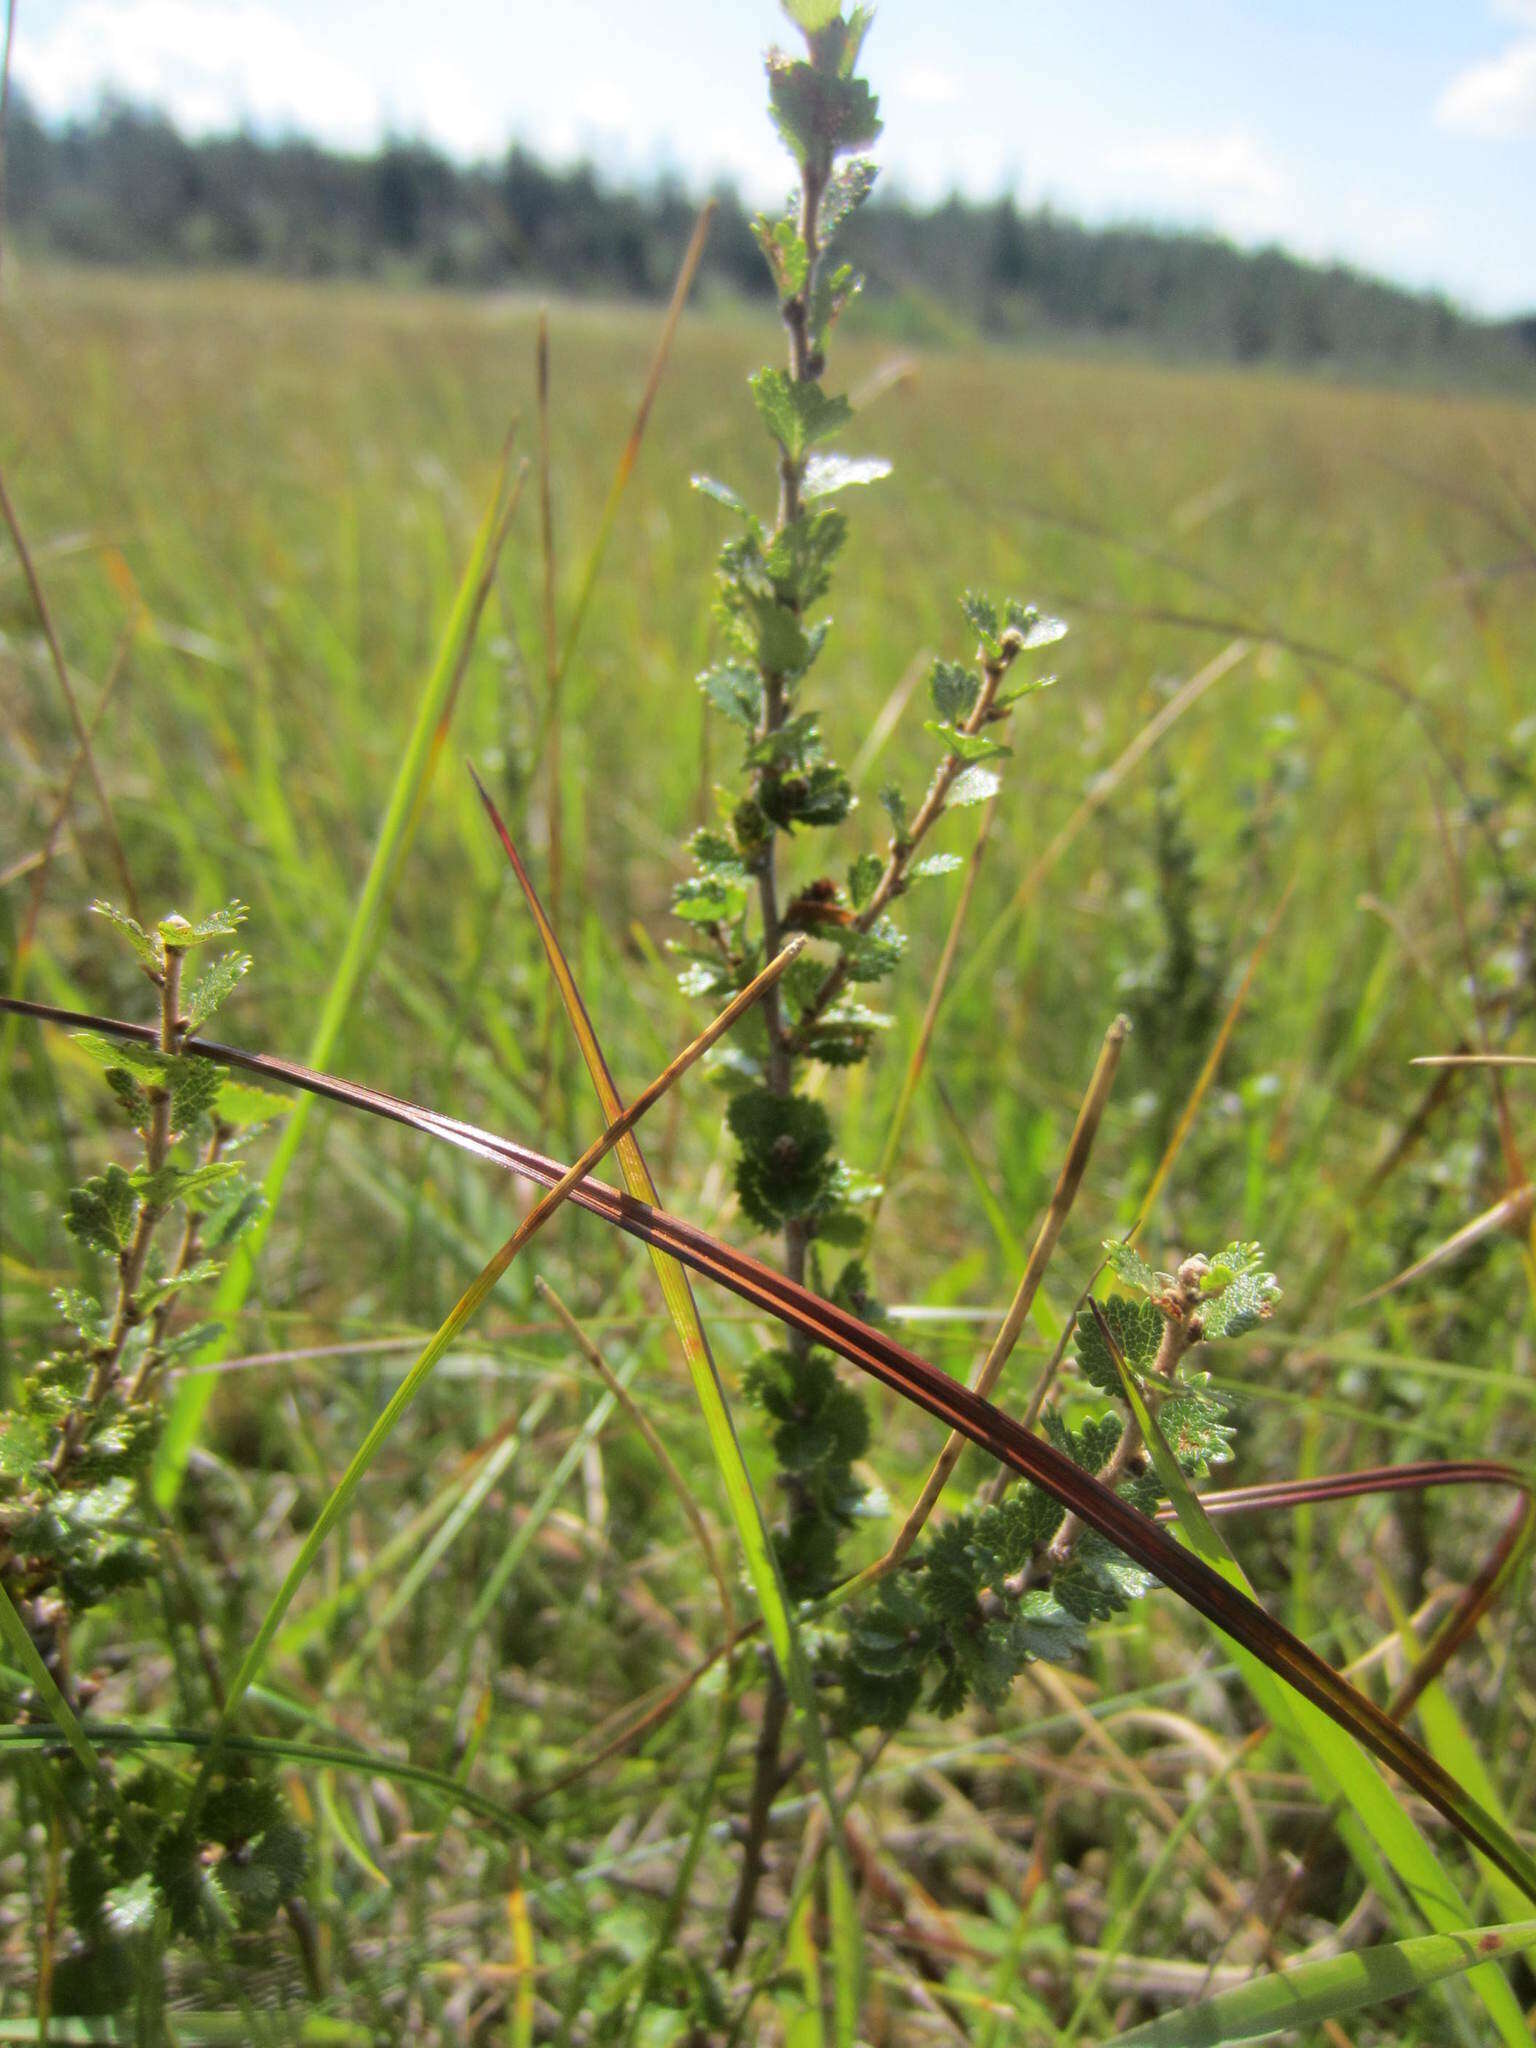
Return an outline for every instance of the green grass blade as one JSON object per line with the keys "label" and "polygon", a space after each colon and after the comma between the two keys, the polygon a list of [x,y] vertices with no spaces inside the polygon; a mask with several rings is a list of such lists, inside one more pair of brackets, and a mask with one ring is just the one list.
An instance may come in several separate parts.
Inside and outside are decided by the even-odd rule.
{"label": "green grass blade", "polygon": [[[1345,1828],[1344,1839],[1374,1882],[1377,1858],[1384,1861],[1422,1915],[1438,1933],[1454,1933],[1468,1926],[1470,1916],[1454,1877],[1384,1778],[1340,1725],[1287,1685],[1235,1638],[1230,1638],[1237,1665],[1265,1717],[1286,1736],[1327,1805],[1342,1797],[1369,1843],[1369,1853],[1361,1859],[1359,1836]],[[1191,1549],[1241,1593],[1253,1597],[1247,1577],[1187,1481],[1102,1316],[1099,1323],[1117,1367],[1125,1397],[1145,1441],[1159,1481],[1176,1512],[1180,1530]],[[1529,2030],[1508,1982],[1496,1968],[1477,1970],[1470,1980],[1502,2039],[1512,2048],[1529,2041]],[[1487,1835],[1509,1835],[1497,1818],[1484,1812],[1453,1779],[1454,1791]]]}
{"label": "green grass blade", "polygon": [[1163,2017],[1115,2037],[1105,2048],[1211,2048],[1316,2024],[1425,1989],[1449,1977],[1477,1968],[1492,1956],[1517,1956],[1536,1944],[1536,1921],[1529,1921],[1422,1936],[1299,1965],[1213,1997],[1208,2002]]}
{"label": "green grass blade", "polygon": [[[862,1972],[862,1943],[842,1837],[840,1813],[810,1673],[794,1623],[765,1520],[738,1441],[722,1384],[685,1271],[669,1254],[652,1247],[653,1264],[688,1367],[769,1642],[798,1713],[807,1750],[831,1823],[836,1847],[829,1886],[835,1966],[840,1991],[839,2042],[852,2042],[844,2023],[857,2005]],[[622,1114],[622,1101],[564,952],[505,824],[484,791],[481,796],[527,901],[605,1120],[611,1123]],[[655,1208],[660,1196],[633,1134],[619,1142],[616,1153],[628,1192]]]}
{"label": "green grass blade", "polygon": [[77,1759],[95,1779],[107,1783],[102,1765],[78,1717],[48,1670],[6,1588],[0,1583],[0,1633],[37,1691],[61,1735]]}
{"label": "green grass blade", "polygon": [[[436,651],[331,984],[310,1041],[308,1063],[320,1067],[331,1057],[366,972],[381,912],[412,837],[425,789],[442,746],[443,734],[517,498],[519,480],[508,494],[509,446],[503,451],[490,501],[483,516]],[[267,1206],[222,1276],[209,1312],[226,1332],[200,1362],[214,1364],[247,1297],[268,1225],[306,1129],[311,1104],[305,1099],[286,1120],[261,1188]],[[184,1375],[167,1410],[153,1475],[154,1496],[163,1508],[173,1503],[218,1378],[210,1371]]]}

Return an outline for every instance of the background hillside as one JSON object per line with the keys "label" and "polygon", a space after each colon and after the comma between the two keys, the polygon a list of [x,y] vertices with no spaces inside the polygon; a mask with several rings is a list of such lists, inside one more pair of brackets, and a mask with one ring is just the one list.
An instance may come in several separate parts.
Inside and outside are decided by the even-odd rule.
{"label": "background hillside", "polygon": [[[22,102],[12,107],[7,202],[12,232],[26,248],[80,260],[164,266],[252,266],[296,276],[381,276],[467,289],[528,288],[639,298],[663,296],[675,274],[697,201],[674,182],[627,190],[611,187],[588,165],[558,171],[516,147],[500,163],[461,168],[423,144],[397,143],[370,157],[339,155],[302,140],[265,142],[243,134],[191,143],[159,116],[110,106],[89,121],[50,131]],[[956,198],[927,211],[887,195],[849,227],[848,252],[870,280],[869,316],[911,339],[935,342],[990,337],[1039,344],[1071,342],[1202,361],[1270,362],[1325,371],[1536,394],[1536,317],[1494,323],[1468,318],[1443,296],[1412,293],[1339,265],[1310,265],[1274,247],[1250,253],[1212,236],[1132,227],[1089,228],[1047,210],[1021,212],[1010,198],[980,205]],[[768,279],[750,232],[750,212],[725,189],[702,275],[715,290],[767,301]]]}

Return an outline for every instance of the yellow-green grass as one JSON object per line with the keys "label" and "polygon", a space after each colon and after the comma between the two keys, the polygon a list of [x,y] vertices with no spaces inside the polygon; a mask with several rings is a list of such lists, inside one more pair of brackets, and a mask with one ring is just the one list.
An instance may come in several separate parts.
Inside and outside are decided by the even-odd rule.
{"label": "yellow-green grass", "polygon": [[[1165,778],[1197,859],[1196,921],[1221,1012],[1277,899],[1295,885],[1216,1082],[1146,1233],[1154,1252],[1261,1235],[1289,1291],[1279,1327],[1403,1362],[1399,1370],[1249,1344],[1222,1365],[1254,1386],[1240,1420],[1243,1478],[1298,1469],[1297,1395],[1320,1396],[1307,1455],[1324,1467],[1471,1449],[1529,1458],[1531,1292],[1513,1241],[1365,1311],[1349,1305],[1473,1214],[1482,1078],[1379,1201],[1357,1211],[1359,1188],[1432,1079],[1406,1064],[1471,1032],[1451,878],[1435,815],[1445,807],[1482,965],[1506,976],[1512,939],[1466,799],[1506,799],[1504,859],[1530,869],[1533,729],[1536,411],[1483,401],[997,353],[894,356],[855,327],[835,352],[834,383],[881,384],[847,443],[894,459],[894,477],[845,501],[853,527],[813,696],[845,761],[921,654],[969,652],[954,597],[967,584],[1037,600],[1071,620],[1056,691],[1028,702],[967,929],[986,951],[958,972],[929,1056],[965,1134],[920,1083],[873,1252],[878,1291],[894,1303],[1001,1308],[1050,1187],[1104,1027],[1160,956],[1152,795]],[[0,319],[0,460],[88,706],[137,593],[148,612],[99,751],[147,909],[248,900],[256,976],[220,1025],[235,1040],[300,1056],[311,1038],[512,412],[532,414],[535,305],[249,280],[120,278],[13,266]],[[733,746],[692,683],[715,643],[709,584],[724,515],[687,483],[703,469],[769,506],[773,479],[743,380],[776,346],[771,320],[708,306],[685,319],[564,691],[565,944],[621,1090],[638,1088],[700,1025],[662,959],[681,836],[705,814]],[[470,754],[539,867],[544,684],[537,515],[530,499],[510,535],[447,745],[332,1068],[573,1156],[599,1126],[578,1087],[544,1114],[544,955],[458,760]],[[299,1716],[451,1771],[463,1663],[496,1698],[474,1782],[500,1801],[568,1766],[573,1740],[687,1661],[621,1594],[635,1574],[710,1648],[713,1594],[639,1441],[608,1430],[610,1517],[595,1549],[535,1543],[484,1640],[462,1659],[454,1606],[423,1591],[346,1701],[324,1689],[391,1596],[387,1575],[352,1602],[331,1653],[312,1639],[269,1674]],[[509,1228],[506,1184],[471,1164],[329,1111],[311,1118],[230,1351],[236,1354],[430,1331]],[[559,1334],[498,1335],[546,1318],[526,1261],[457,1354],[502,1365],[435,1381],[362,1491],[319,1601],[463,1475],[460,1460],[547,1386],[553,1414],[442,1566],[455,1583],[482,1583],[599,1392]],[[261,1506],[301,1489],[222,1626],[231,1669],[316,1511],[410,1354],[257,1366],[228,1378],[208,1436]],[[1364,1505],[1232,1535],[1255,1586],[1340,1659],[1391,1627],[1373,1576],[1383,1557],[1406,1593],[1474,1568],[1498,1508],[1442,1499],[1419,1516]],[[553,307],[554,486],[560,598],[569,606],[651,356],[660,309]],[[5,1154],[6,1333],[24,1344],[74,1258],[52,1215],[66,1154],[87,1168],[110,1129],[85,1063],[28,1032]],[[593,1328],[707,1498],[710,1455],[651,1280],[636,1254],[567,1210],[539,1248]],[[1064,1308],[1110,1232],[1128,1227],[1200,1061],[1150,1055],[1135,1039],[1047,1288]],[[9,553],[0,554],[0,685],[7,784],[0,871],[37,846],[72,736]],[[48,884],[31,993],[139,1015],[143,990],[82,911],[111,873],[85,785]],[[879,1156],[960,876],[900,906],[913,940],[879,1062],[829,1086],[856,1161]],[[1054,1783],[1027,1682],[1002,1720],[1030,1769],[965,1781],[990,1823],[924,1875],[957,1911],[986,1913],[982,1880],[1011,1885],[1007,1827]],[[1518,1729],[1531,1648],[1505,1609],[1451,1684],[1515,1827],[1531,1818]],[[668,1205],[735,1236],[717,1094],[696,1075],[643,1135]],[[638,1762],[594,1773],[571,1835],[595,1842],[635,1802],[673,1801],[669,1836],[693,1823],[679,1789],[715,1739],[706,1696]],[[1252,645],[1091,817],[1021,909],[1016,892],[1058,829],[1178,684],[1241,636]],[[1158,1598],[1099,1640],[1088,1674],[1105,1694],[1186,1678],[1210,1644]],[[932,751],[920,695],[868,771],[843,851],[881,844],[880,781],[919,786]],[[1071,1827],[1115,1853],[1110,1914],[1152,1852],[1134,1800],[1092,1802],[1066,1789]],[[901,1511],[938,1447],[930,1431],[884,1409],[869,1462]],[[717,1299],[700,1301],[729,1385],[751,1334]],[[458,1873],[496,1921],[503,1862],[477,1842]],[[988,1330],[936,1323],[918,1341],[966,1372]],[[1206,1678],[1183,1703],[1230,1741],[1243,1712]],[[999,1397],[1021,1407],[1041,1357],[1023,1345]],[[1414,1357],[1493,1369],[1490,1384],[1414,1374]],[[1151,1910],[1137,1939],[1182,1955],[1178,1927]],[[736,1417],[760,1486],[771,1469],[753,1416]],[[738,1806],[750,1760],[742,1746],[720,1780]],[[978,811],[945,825],[945,846],[968,851]],[[1276,1846],[1311,1827],[1264,1805]],[[358,1909],[381,1936],[400,1907],[371,1897]],[[1530,1133],[1530,1090],[1510,1077],[1515,1129]],[[0,891],[8,945],[28,882]],[[1260,1874],[1224,1805],[1240,1874]],[[997,1970],[979,1960],[958,1978],[990,1992]],[[1514,1660],[1513,1684],[1489,1687],[1492,1655]],[[960,1739],[927,1723],[908,1751]],[[187,1512],[218,1497],[204,1470]]]}

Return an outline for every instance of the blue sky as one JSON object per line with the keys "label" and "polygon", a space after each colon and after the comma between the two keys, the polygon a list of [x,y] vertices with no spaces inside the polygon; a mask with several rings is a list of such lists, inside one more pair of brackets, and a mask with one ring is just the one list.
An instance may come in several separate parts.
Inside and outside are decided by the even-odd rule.
{"label": "blue sky", "polygon": [[[1095,220],[1138,219],[1215,228],[1247,244],[1276,240],[1306,255],[1343,258],[1491,312],[1536,310],[1536,0],[1182,0],[1170,7],[1128,0],[883,0],[865,59],[888,122],[879,152],[890,180],[924,200],[957,188],[984,198],[1006,191]],[[14,68],[23,89],[50,117],[90,108],[107,89],[160,105],[193,132],[248,123],[364,149],[388,131],[425,136],[458,157],[498,154],[514,137],[560,161],[589,154],[616,177],[670,168],[694,186],[724,172],[755,199],[775,199],[786,179],[762,106],[758,54],[793,32],[766,0],[177,0],[19,0]]]}

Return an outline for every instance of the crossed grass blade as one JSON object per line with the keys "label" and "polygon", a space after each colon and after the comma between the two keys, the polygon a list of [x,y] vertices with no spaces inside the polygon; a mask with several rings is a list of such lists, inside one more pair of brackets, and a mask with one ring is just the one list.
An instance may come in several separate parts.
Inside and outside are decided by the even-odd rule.
{"label": "crossed grass blade", "polygon": [[[1461,1834],[1536,1902],[1536,1860],[1401,1728],[1264,1609],[1147,1517],[1014,1420],[896,1340],[699,1228],[635,1196],[588,1178],[571,1189],[571,1201],[841,1356],[1036,1484],[1110,1541],[1399,1774]],[[273,1057],[193,1038],[185,1051],[357,1108],[434,1136],[549,1188],[561,1180],[567,1169],[531,1148],[398,1098]],[[49,1022],[147,1042],[155,1037],[152,1027],[0,996],[0,1007]]]}
{"label": "crossed grass blade", "polygon": [[[838,2040],[851,2044],[853,2036],[853,1991],[862,1979],[862,1946],[832,1772],[809,1666],[804,1656],[765,1519],[742,1454],[722,1385],[686,1274],[664,1247],[652,1244],[653,1263],[687,1363],[772,1651],[799,1715],[806,1747],[831,1824],[836,1851],[829,1866],[829,1893],[838,1966]],[[471,769],[477,791],[522,889],[603,1114],[610,1123],[623,1113],[619,1093],[562,947],[498,809]],[[660,1199],[637,1140],[628,1134],[615,1150],[629,1195],[655,1209]]]}
{"label": "crossed grass blade", "polygon": [[[600,1137],[548,1188],[463,1293],[379,1413],[343,1473],[329,1493],[243,1657],[220,1709],[211,1743],[190,1802],[188,1824],[198,1813],[221,1753],[223,1736],[231,1729],[245,1695],[259,1673],[296,1594],[376,1457],[460,1330],[478,1310],[517,1256],[608,1152],[623,1143],[632,1128],[667,1091],[776,981],[802,948],[794,940],[750,982],[627,1108],[617,1108]],[[483,1623],[482,1602],[478,1602],[470,1623],[471,1630]]]}

